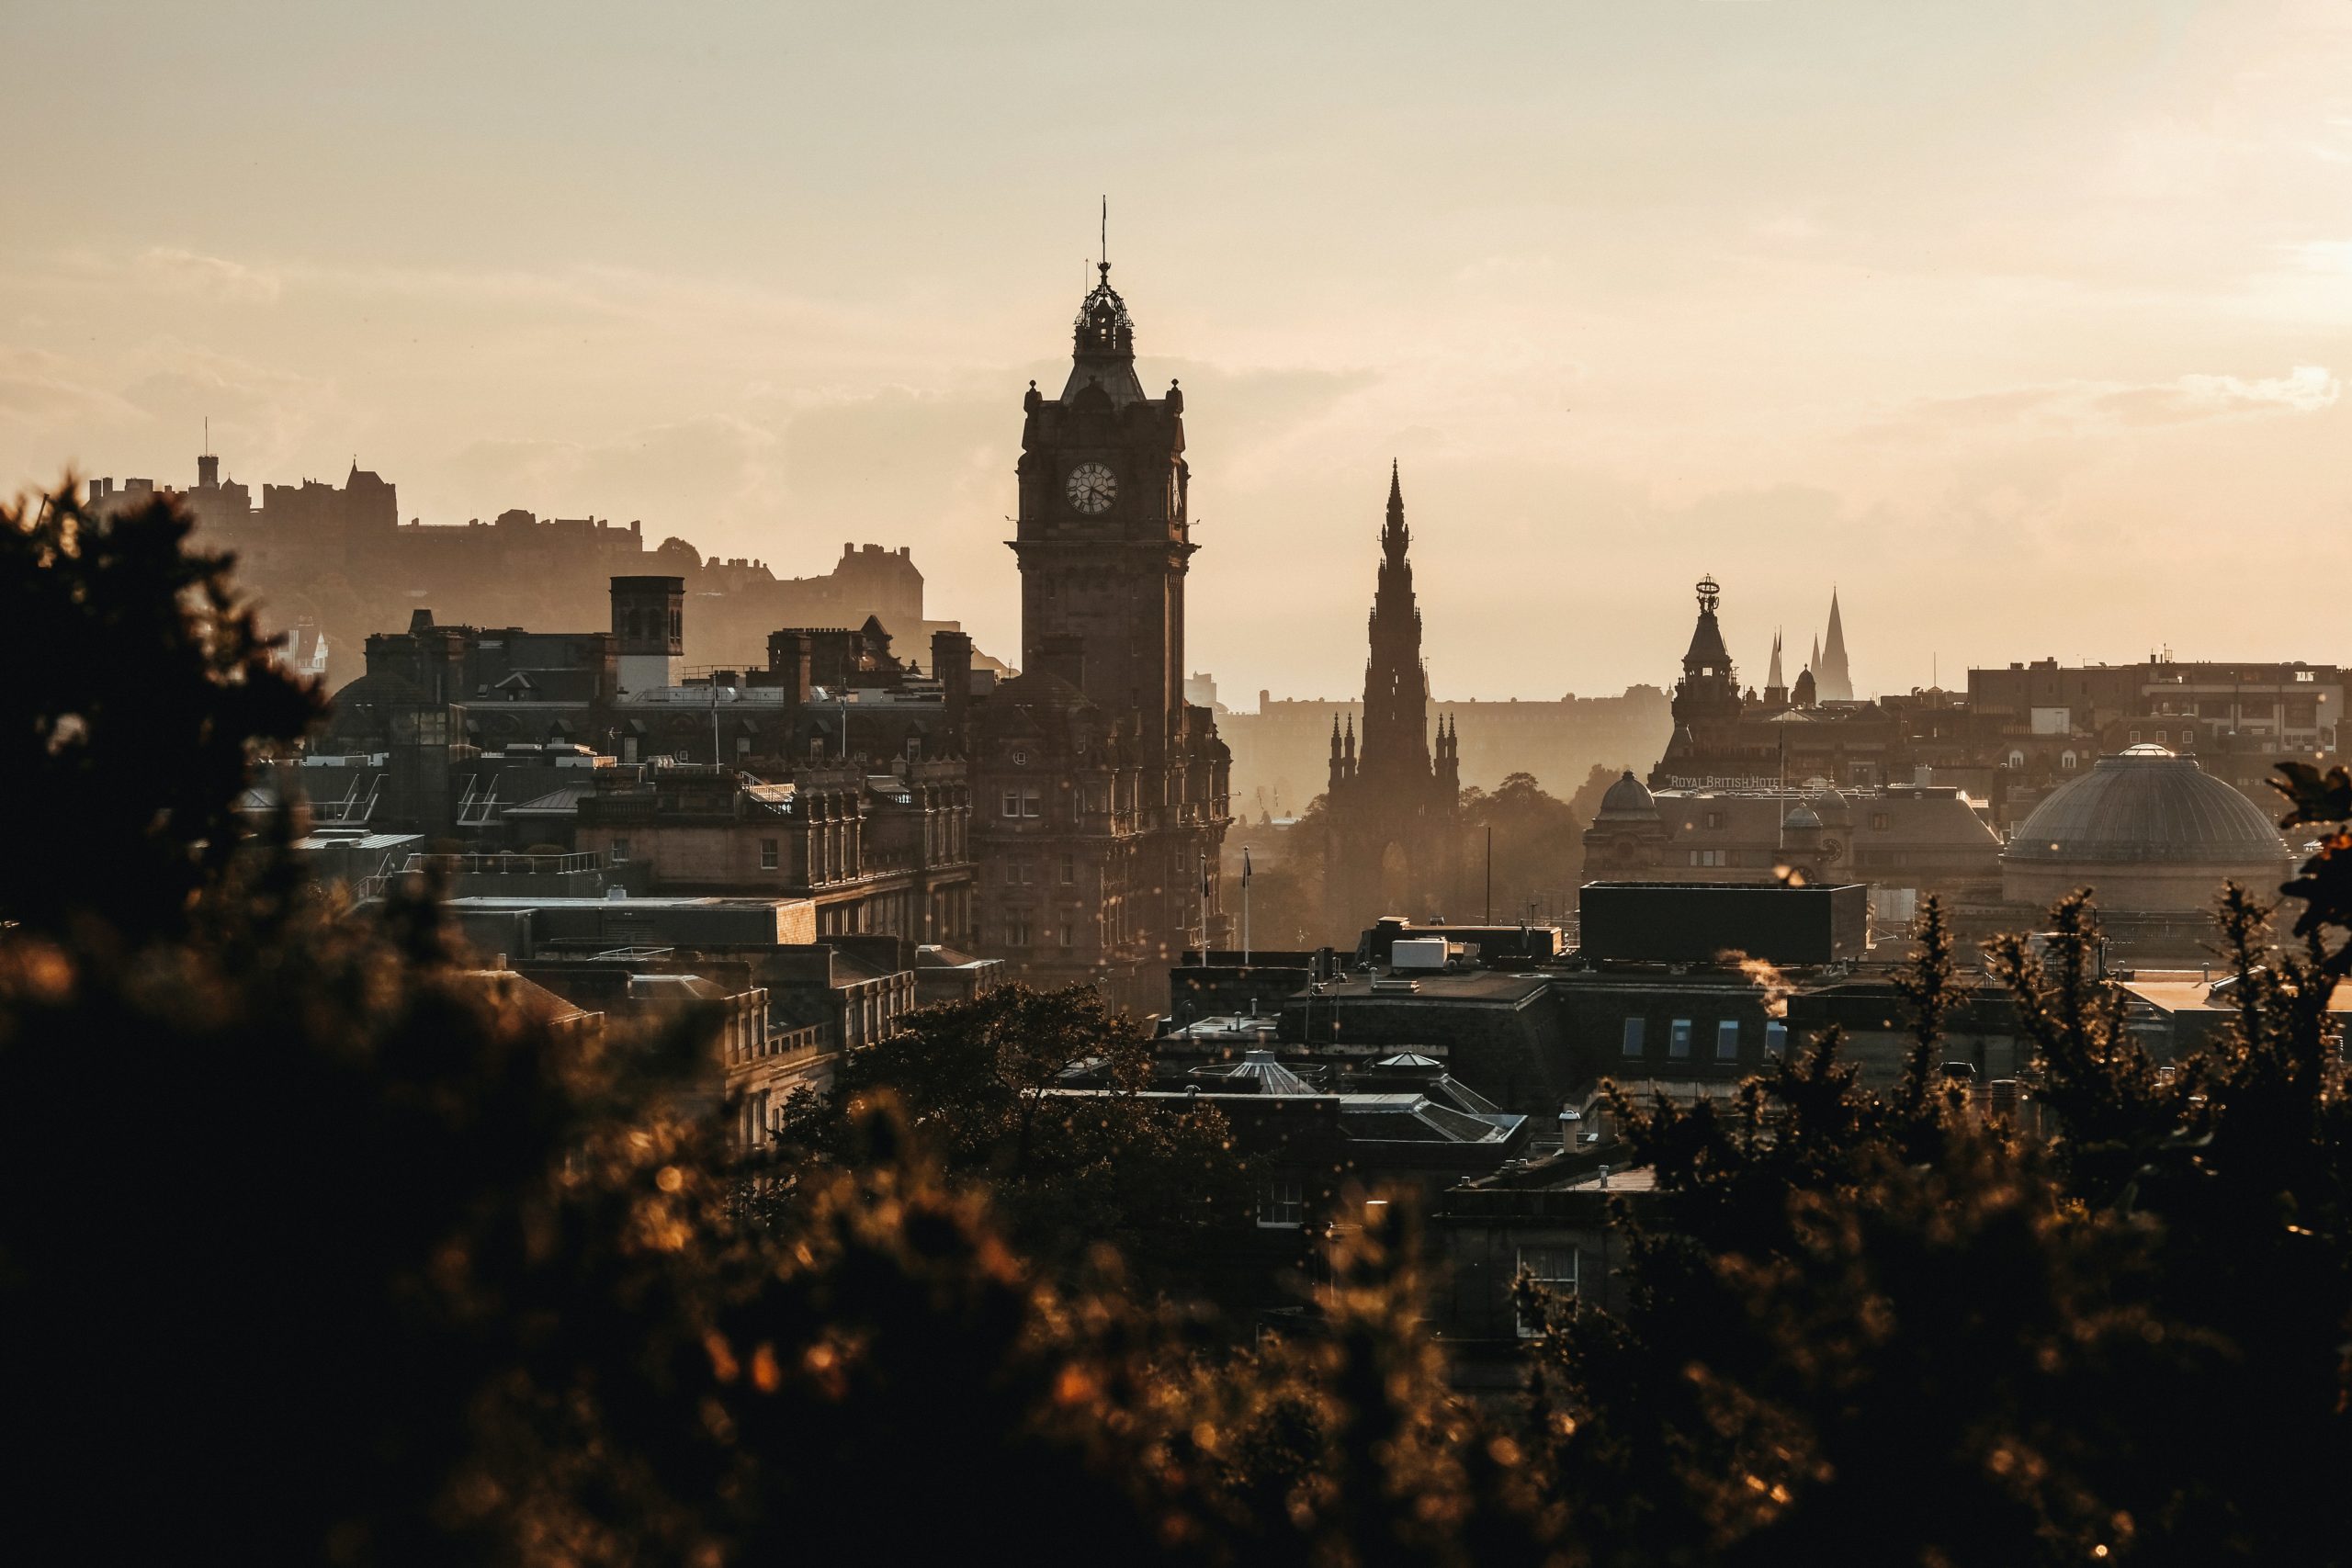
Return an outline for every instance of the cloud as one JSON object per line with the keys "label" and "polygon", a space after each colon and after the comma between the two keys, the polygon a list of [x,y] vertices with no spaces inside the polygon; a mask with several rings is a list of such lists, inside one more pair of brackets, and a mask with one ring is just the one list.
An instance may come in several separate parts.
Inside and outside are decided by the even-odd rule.
{"label": "cloud", "polygon": [[234,261],[175,247],[152,247],[141,254],[136,266],[139,274],[160,288],[224,303],[268,303],[279,299],[283,286],[279,275]]}
{"label": "cloud", "polygon": [[2296,366],[2283,376],[2257,378],[2194,372],[2163,381],[2135,384],[2084,381],[2049,383],[1956,397],[1914,400],[1892,418],[1870,422],[1856,432],[1858,439],[1877,442],[1928,441],[1979,431],[2077,435],[2106,428],[2178,424],[2207,421],[2322,413],[2336,405],[2342,392],[2342,379],[2324,366]]}
{"label": "cloud", "polygon": [[2312,414],[2333,407],[2341,394],[2341,380],[2322,366],[2295,366],[2287,376],[2256,380],[2221,375],[2188,375],[2170,384],[2125,390],[2099,400],[2099,407],[2132,423],[2168,423],[2205,418],[2278,413]]}
{"label": "cloud", "polygon": [[0,417],[17,420],[35,428],[53,431],[103,419],[121,418],[135,412],[123,398],[74,378],[71,363],[64,356],[36,349],[0,347]]}

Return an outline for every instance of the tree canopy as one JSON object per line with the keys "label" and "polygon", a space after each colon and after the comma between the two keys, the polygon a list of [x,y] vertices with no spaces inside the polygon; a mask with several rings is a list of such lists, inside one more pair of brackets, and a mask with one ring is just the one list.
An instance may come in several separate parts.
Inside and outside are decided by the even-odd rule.
{"label": "tree canopy", "polygon": [[[2238,1012],[2217,1043],[2176,1063],[2153,1058],[2098,966],[2096,912],[2070,897],[2041,941],[1995,942],[1984,964],[2015,1002],[2034,1058],[2024,1117],[1988,1114],[1933,1076],[1955,959],[1938,908],[1925,910],[1905,987],[1918,1026],[1907,1071],[1886,1096],[1864,1089],[1834,1033],[1805,1043],[1725,1104],[1615,1104],[1656,1189],[1640,1211],[1621,1198],[1622,1308],[1523,1292],[1548,1327],[1530,1347],[1531,1400],[1479,1406],[1454,1398],[1426,1315],[1410,1217],[1335,1236],[1333,1274],[1291,1333],[1239,1339],[1136,1274],[1142,1255],[1219,1223],[1230,1174],[1213,1116],[1140,1097],[1141,1046],[1083,996],[1010,991],[923,1016],[905,1036],[849,1057],[840,1099],[795,1116],[804,1150],[753,1204],[698,1091],[716,1069],[707,1019],[600,1035],[543,1010],[462,951],[429,894],[356,915],[311,888],[267,837],[238,842],[248,762],[309,721],[312,695],[271,673],[222,562],[189,553],[176,515],[91,525],[64,499],[6,514],[0,592],[94,662],[0,688],[15,762],[62,801],[18,793],[20,840],[67,823],[81,841],[0,867],[0,1365],[19,1534],[78,1559],[227,1556],[359,1562],[901,1562],[986,1549],[1046,1561],[1351,1564],[2278,1562],[2346,1558],[2352,1428],[2352,1117],[2330,997],[2352,933],[2352,780],[2290,772],[2290,816],[2325,829],[2296,885],[2292,943],[2271,946],[2260,901],[2233,890],[2220,926]],[[1078,1061],[1110,1092],[1056,1093]]]}
{"label": "tree canopy", "polygon": [[1040,1258],[1077,1262],[1106,1244],[1149,1270],[1196,1262],[1201,1242],[1255,1215],[1252,1166],[1236,1148],[1225,1116],[1212,1105],[1150,1096],[1151,1045],[1091,987],[1044,992],[1012,984],[967,1001],[918,1010],[897,1033],[845,1055],[829,1096],[796,1100],[782,1129],[783,1139],[834,1167],[854,1167],[869,1107],[887,1096],[953,1182],[985,1185],[1021,1244]]}

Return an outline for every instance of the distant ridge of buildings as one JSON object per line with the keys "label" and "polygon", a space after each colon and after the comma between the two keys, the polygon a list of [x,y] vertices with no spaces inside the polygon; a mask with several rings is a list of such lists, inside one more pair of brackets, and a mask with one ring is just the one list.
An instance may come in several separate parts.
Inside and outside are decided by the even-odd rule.
{"label": "distant ridge of buildings", "polygon": [[[855,627],[873,616],[903,642],[924,647],[934,631],[960,631],[960,624],[924,617],[924,580],[906,547],[849,542],[828,574],[779,579],[762,559],[706,558],[684,538],[672,537],[649,549],[639,521],[617,525],[603,518],[541,518],[522,508],[454,525],[400,522],[395,485],[354,462],[341,486],[307,479],[297,485],[265,484],[257,505],[247,485],[222,478],[218,456],[199,456],[196,485],[183,491],[141,478],[91,479],[88,501],[100,512],[133,505],[162,492],[187,505],[206,538],[238,554],[240,580],[262,600],[266,620],[307,649],[323,642],[334,682],[355,678],[367,636],[406,626],[414,608],[428,606],[445,619],[488,626],[596,624],[604,618],[610,580],[618,574],[680,576],[695,604],[686,662],[700,667],[755,667],[764,660],[767,633],[782,626]],[[978,654],[979,668],[1001,667]]]}

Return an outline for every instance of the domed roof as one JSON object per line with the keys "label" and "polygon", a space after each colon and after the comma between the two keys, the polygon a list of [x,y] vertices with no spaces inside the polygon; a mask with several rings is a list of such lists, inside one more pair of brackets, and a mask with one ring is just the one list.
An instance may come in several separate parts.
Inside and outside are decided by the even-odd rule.
{"label": "domed roof", "polygon": [[433,701],[421,687],[401,674],[390,671],[379,671],[363,675],[348,682],[334,694],[331,701],[334,707],[340,709],[366,705],[425,705]]}
{"label": "domed roof", "polygon": [[1822,829],[1823,818],[1807,805],[1801,804],[1789,811],[1782,825],[1789,829],[1807,830]]}
{"label": "domed roof", "polygon": [[1654,819],[1658,814],[1655,799],[1651,793],[1629,770],[1605,792],[1599,817],[1599,820],[1619,820],[1637,818]]}
{"label": "domed roof", "polygon": [[2037,863],[2160,863],[2234,866],[2285,862],[2288,851],[2267,816],[2235,788],[2203,773],[2194,759],[2177,755],[2162,747],[2143,745],[2098,760],[2089,773],[2061,786],[2037,807],[2012,836],[2006,858]]}
{"label": "domed roof", "polygon": [[1806,803],[1816,812],[1824,824],[1838,825],[1851,825],[1851,806],[1847,796],[1833,786],[1826,786],[1810,795]]}

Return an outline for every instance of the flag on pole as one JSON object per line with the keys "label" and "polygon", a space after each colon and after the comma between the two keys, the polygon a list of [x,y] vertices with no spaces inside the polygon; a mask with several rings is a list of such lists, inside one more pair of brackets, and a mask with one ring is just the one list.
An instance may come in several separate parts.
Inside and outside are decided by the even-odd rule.
{"label": "flag on pole", "polygon": [[1244,865],[1241,880],[1245,885],[1250,881],[1252,872],[1249,849],[1245,845],[1244,850]]}

